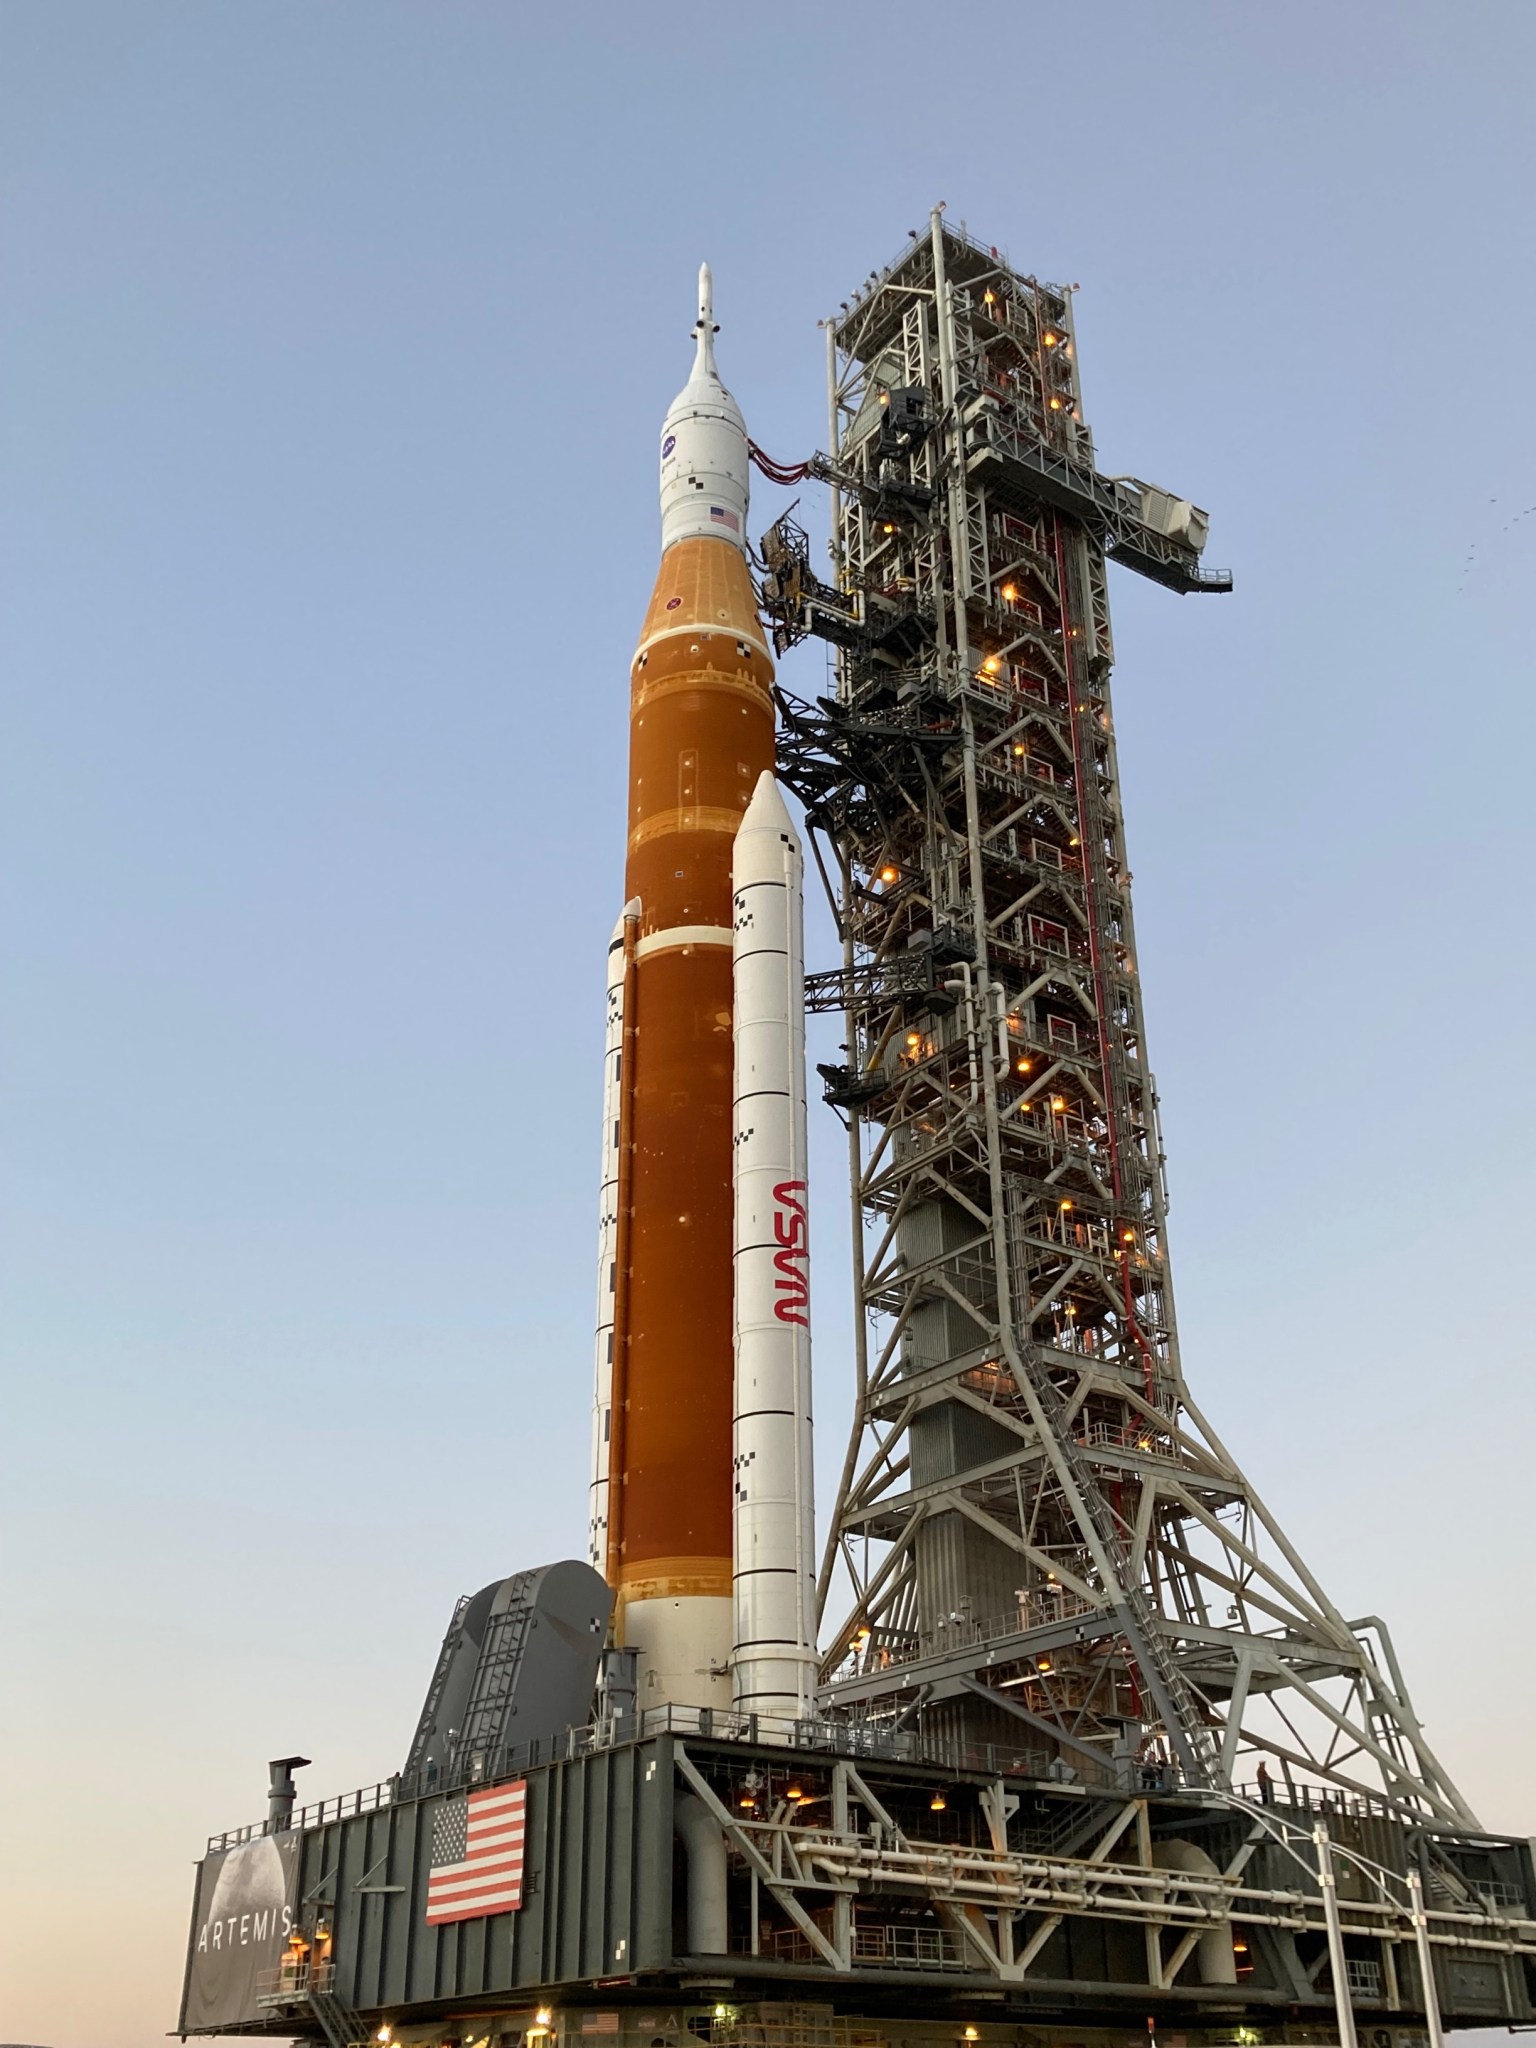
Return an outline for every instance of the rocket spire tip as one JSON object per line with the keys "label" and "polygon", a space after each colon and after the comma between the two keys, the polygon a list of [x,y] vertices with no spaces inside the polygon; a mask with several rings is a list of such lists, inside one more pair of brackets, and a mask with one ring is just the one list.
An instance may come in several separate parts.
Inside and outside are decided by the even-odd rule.
{"label": "rocket spire tip", "polygon": [[712,275],[709,264],[705,262],[700,267],[698,279],[698,316],[693,331],[696,340],[697,350],[693,374],[695,378],[703,376],[719,384],[720,380],[713,353],[713,335],[719,331],[713,315]]}

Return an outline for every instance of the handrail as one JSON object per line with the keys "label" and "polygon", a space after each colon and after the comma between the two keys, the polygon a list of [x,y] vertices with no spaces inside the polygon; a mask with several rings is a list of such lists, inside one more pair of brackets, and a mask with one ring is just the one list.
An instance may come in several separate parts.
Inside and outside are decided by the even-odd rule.
{"label": "handrail", "polygon": [[[389,1807],[510,1778],[522,1773],[669,1734],[697,1740],[767,1744],[791,1754],[817,1753],[879,1761],[929,1764],[950,1770],[1048,1778],[1054,1775],[1047,1752],[994,1745],[965,1745],[887,1726],[881,1722],[812,1717],[793,1719],[718,1709],[670,1705],[594,1722],[555,1737],[472,1752],[449,1767],[432,1766],[297,1809],[290,1828],[302,1831]],[[270,1833],[269,1822],[258,1822],[209,1836],[206,1853],[219,1853]]]}
{"label": "handrail", "polygon": [[[290,1828],[304,1831],[403,1804],[513,1777],[523,1773],[674,1733],[695,1740],[772,1745],[789,1755],[810,1753],[931,1766],[948,1771],[1030,1779],[1045,1784],[1070,1781],[1123,1790],[1178,1790],[1177,1774],[1166,1769],[1157,1788],[1146,1785],[1143,1767],[1132,1760],[1106,1757],[1098,1771],[1080,1754],[1068,1770],[1046,1750],[995,1744],[972,1744],[895,1729],[881,1722],[811,1717],[795,1719],[671,1705],[594,1722],[553,1737],[472,1752],[449,1767],[432,1766],[307,1805],[294,1813]],[[1288,1808],[1315,1814],[1344,1813],[1400,1819],[1402,1810],[1384,1797],[1332,1787],[1271,1780],[1265,1798],[1259,1785],[1236,1787],[1237,1795],[1255,1807]],[[953,1647],[1021,1636],[1019,1613],[942,1626],[953,1631]],[[1099,1610],[1067,1591],[1042,1597],[1053,1611],[1030,1625],[1034,1630]],[[224,1852],[270,1833],[270,1822],[261,1821],[209,1836],[206,1853]]]}

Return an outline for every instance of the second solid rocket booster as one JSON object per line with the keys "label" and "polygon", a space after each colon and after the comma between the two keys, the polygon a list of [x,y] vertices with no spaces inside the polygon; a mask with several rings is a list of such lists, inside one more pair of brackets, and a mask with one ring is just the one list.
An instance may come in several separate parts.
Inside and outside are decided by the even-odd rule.
{"label": "second solid rocket booster", "polygon": [[618,1274],[621,1251],[621,1161],[625,1156],[627,1097],[623,1084],[626,995],[634,978],[635,934],[641,906],[632,899],[617,922],[609,944],[603,1065],[603,1127],[597,1282],[598,1307],[594,1369],[594,1402],[589,1509],[588,1563],[603,1574],[608,1564],[610,1468],[616,1311],[619,1305]]}
{"label": "second solid rocket booster", "polygon": [[693,373],[665,417],[661,446],[662,560],[631,671],[631,747],[626,893],[635,917],[624,925],[616,1112],[613,1249],[608,1387],[600,1357],[597,1426],[609,1428],[606,1498],[594,1484],[593,1525],[606,1516],[606,1575],[615,1589],[617,1641],[638,1651],[639,1705],[730,1705],[732,1640],[733,1206],[732,843],[760,776],[773,765],[772,663],[763,637],[745,551],[749,452],[744,420],[715,367],[709,271],[703,268]]}
{"label": "second solid rocket booster", "polygon": [[734,844],[735,1232],[735,1639],[732,1662],[735,1703],[742,1712],[797,1719],[811,1713],[816,1679],[802,868],[799,838],[771,773],[763,774]]}

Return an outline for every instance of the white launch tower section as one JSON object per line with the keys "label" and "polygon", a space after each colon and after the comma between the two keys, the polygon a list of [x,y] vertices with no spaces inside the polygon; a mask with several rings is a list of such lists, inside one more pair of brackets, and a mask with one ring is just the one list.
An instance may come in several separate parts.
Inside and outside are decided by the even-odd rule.
{"label": "white launch tower section", "polygon": [[733,845],[735,1391],[734,1428],[734,1699],[743,1712],[794,1718],[809,1713],[817,1679],[806,1136],[802,859],[798,835],[771,774],[762,775]]}

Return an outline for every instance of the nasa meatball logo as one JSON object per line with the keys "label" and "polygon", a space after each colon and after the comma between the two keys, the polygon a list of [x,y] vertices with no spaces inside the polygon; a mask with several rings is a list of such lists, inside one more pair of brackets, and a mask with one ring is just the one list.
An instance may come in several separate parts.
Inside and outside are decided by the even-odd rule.
{"label": "nasa meatball logo", "polygon": [[661,455],[663,460],[670,456],[676,447],[676,436],[668,434],[662,443]]}

